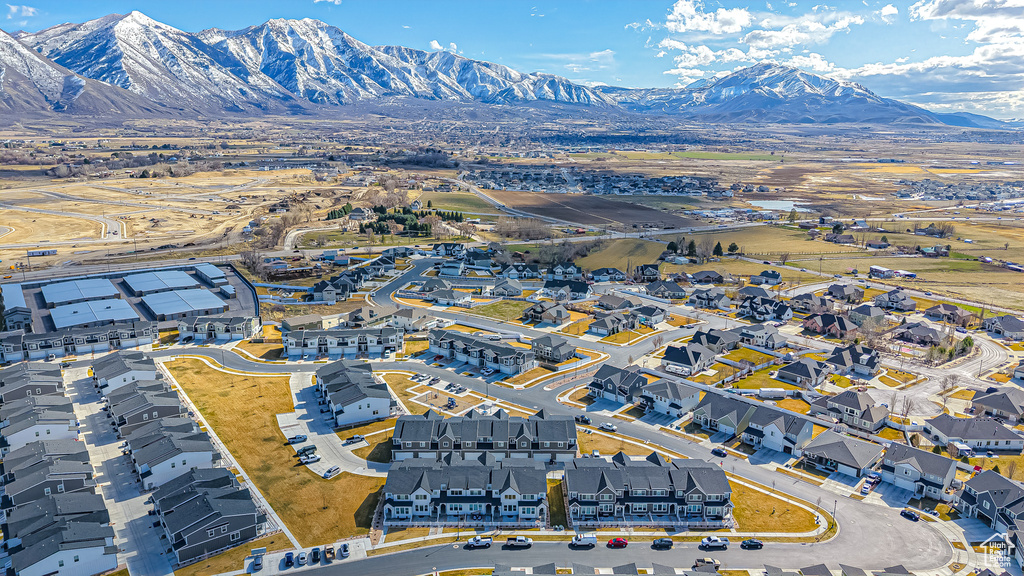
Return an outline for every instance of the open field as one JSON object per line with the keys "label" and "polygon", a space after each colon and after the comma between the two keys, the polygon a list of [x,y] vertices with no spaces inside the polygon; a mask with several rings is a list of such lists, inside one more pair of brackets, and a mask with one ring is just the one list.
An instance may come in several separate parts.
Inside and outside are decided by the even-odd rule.
{"label": "open field", "polygon": [[180,359],[166,365],[231,453],[302,545],[313,545],[336,541],[340,537],[367,533],[383,479],[343,473],[328,482],[296,462],[294,450],[285,444],[285,438],[278,427],[275,414],[294,411],[287,377],[243,376],[214,371],[198,360]]}
{"label": "open field", "polygon": [[616,268],[628,273],[629,266],[635,267],[642,264],[648,264],[656,262],[657,258],[665,249],[665,244],[639,239],[618,239],[606,243],[600,250],[591,253],[587,256],[576,261],[577,265],[587,270],[594,270],[605,267]]}
{"label": "open field", "polygon": [[467,312],[501,321],[507,321],[521,317],[524,311],[533,304],[529,302],[514,300],[503,300],[500,301],[474,307],[468,310]]}
{"label": "open field", "polygon": [[739,530],[745,532],[773,532],[796,533],[814,530],[816,526],[814,516],[811,512],[783,501],[776,497],[735,482],[730,482],[732,489],[733,515],[739,525]]}
{"label": "open field", "polygon": [[82,239],[96,239],[100,237],[101,231],[101,224],[95,221],[69,216],[63,216],[28,212],[17,210],[8,210],[0,209],[0,222],[5,227],[14,230],[1,238],[3,243],[39,243],[55,241],[72,241]]}
{"label": "open field", "polygon": [[621,202],[599,196],[587,195],[547,194],[515,191],[485,190],[484,193],[509,207],[523,211],[585,225],[625,227],[631,229],[634,224],[651,224],[660,227],[670,226],[679,227],[692,224],[692,220],[639,205]]}
{"label": "open field", "polygon": [[445,211],[456,211],[471,214],[501,214],[498,209],[475,194],[466,192],[431,192],[421,193],[417,198],[422,204],[424,210],[429,200],[433,209]]}

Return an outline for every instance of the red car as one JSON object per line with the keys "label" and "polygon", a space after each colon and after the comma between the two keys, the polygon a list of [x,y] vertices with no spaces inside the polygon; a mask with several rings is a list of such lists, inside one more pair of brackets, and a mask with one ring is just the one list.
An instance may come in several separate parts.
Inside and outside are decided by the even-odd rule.
{"label": "red car", "polygon": [[608,541],[608,548],[624,548],[628,546],[628,541],[624,538],[618,537],[620,538],[613,538]]}

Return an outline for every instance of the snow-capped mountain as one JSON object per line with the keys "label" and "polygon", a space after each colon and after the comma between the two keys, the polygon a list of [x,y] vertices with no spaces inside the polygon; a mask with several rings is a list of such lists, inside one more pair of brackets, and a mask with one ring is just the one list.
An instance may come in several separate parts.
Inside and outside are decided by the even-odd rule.
{"label": "snow-capped mountain", "polygon": [[768,63],[760,63],[715,80],[701,80],[681,89],[626,89],[606,87],[597,89],[616,99],[619,104],[634,111],[678,114],[715,122],[753,121],[758,122],[801,122],[818,123],[841,122],[894,122],[943,123],[936,115],[919,107],[879,96],[857,83],[841,81],[806,72],[796,68]]}
{"label": "snow-capped mountain", "polygon": [[104,83],[82,77],[34,52],[9,34],[0,29],[0,111],[24,116],[53,111],[70,112],[99,115],[116,114],[128,114],[136,116],[160,115],[171,112],[154,103]]}
{"label": "snow-capped mountain", "polygon": [[940,114],[874,94],[866,87],[764,62],[718,79],[701,80],[681,89],[590,88],[550,74],[520,72],[499,64],[468,59],[446,51],[429,52],[398,46],[370,46],[321,21],[277,19],[232,32],[215,28],[192,34],[158,22],[137,11],[124,15],[113,14],[79,24],[63,24],[34,33],[0,34],[0,106],[101,114],[183,114],[194,115],[329,114],[343,105],[413,99],[469,104],[513,106],[541,102],[569,105],[593,114],[620,112],[679,115],[709,122],[904,122],[999,127],[997,120],[967,114]]}

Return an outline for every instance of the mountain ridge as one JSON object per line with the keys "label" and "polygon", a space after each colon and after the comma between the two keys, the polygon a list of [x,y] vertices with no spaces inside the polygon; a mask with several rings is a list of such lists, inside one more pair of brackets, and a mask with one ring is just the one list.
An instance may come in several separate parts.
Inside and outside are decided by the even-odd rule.
{"label": "mountain ridge", "polygon": [[[684,88],[652,88],[588,87],[553,74],[521,72],[500,64],[470,59],[448,51],[430,52],[402,46],[369,46],[334,26],[315,19],[274,19],[238,30],[209,29],[188,33],[133,11],[125,15],[111,14],[81,23],[65,23],[32,33],[2,34],[5,48],[0,54],[0,102],[11,97],[1,83],[7,69],[18,70],[33,85],[49,105],[35,104],[39,111],[99,114],[103,106],[75,106],[74,86],[81,84],[119,113],[218,115],[328,114],[350,104],[399,98],[492,106],[527,106],[545,103],[567,105],[593,113],[627,113],[669,115],[711,123],[910,123],[992,128],[1004,127],[999,121],[979,115],[935,113],[917,106],[878,96],[862,85],[813,74],[796,68],[763,62],[720,78],[698,81]],[[56,74],[68,79],[69,91],[62,97],[55,93]],[[26,66],[25,52],[34,54],[33,66]]]}

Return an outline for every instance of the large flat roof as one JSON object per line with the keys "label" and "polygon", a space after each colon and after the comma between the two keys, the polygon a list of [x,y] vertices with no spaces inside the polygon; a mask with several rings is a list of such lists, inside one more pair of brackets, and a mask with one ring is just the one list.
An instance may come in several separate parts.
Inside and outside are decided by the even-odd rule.
{"label": "large flat roof", "polygon": [[0,286],[0,300],[2,300],[4,309],[11,309],[19,307],[27,307],[23,290],[21,284],[4,284]]}
{"label": "large flat roof", "polygon": [[198,287],[199,283],[196,279],[184,272],[177,270],[147,272],[125,276],[124,280],[135,293],[142,293]]}
{"label": "large flat roof", "polygon": [[58,303],[84,299],[95,300],[109,298],[118,298],[120,294],[114,285],[108,279],[92,278],[81,279],[55,283],[44,285],[41,290],[45,301],[49,303]]}
{"label": "large flat roof", "polygon": [[221,308],[225,308],[227,304],[221,299],[206,289],[188,289],[147,295],[142,298],[143,303],[156,315],[169,315],[185,313],[193,311]]}
{"label": "large flat roof", "polygon": [[60,329],[98,322],[112,322],[135,321],[140,320],[139,316],[127,301],[116,299],[109,299],[105,300],[97,300],[58,306],[51,310],[51,317],[56,328]]}
{"label": "large flat roof", "polygon": [[226,275],[224,271],[212,264],[208,263],[202,263],[195,266],[194,269],[207,277],[212,279],[221,278],[226,278]]}

